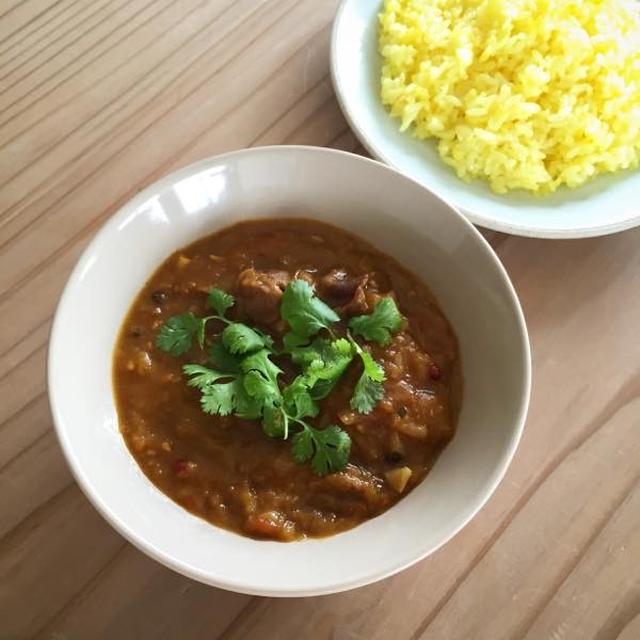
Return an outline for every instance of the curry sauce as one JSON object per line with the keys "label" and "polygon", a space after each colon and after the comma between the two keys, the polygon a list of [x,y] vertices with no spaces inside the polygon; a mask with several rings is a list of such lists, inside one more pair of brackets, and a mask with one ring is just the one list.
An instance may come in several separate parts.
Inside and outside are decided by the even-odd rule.
{"label": "curry sauce", "polygon": [[[330,535],[352,527],[387,510],[423,480],[454,433],[461,398],[462,378],[457,339],[432,294],[420,279],[364,241],[325,223],[296,219],[272,219],[239,223],[202,239],[167,258],[137,296],[125,320],[115,348],[113,370],[115,396],[121,432],[132,455],[151,482],[184,508],[216,525],[253,537],[285,541]],[[366,347],[385,370],[384,395],[371,413],[364,415],[351,410],[349,400],[363,365],[354,360],[331,394],[322,400],[313,426],[339,425],[352,437],[351,459],[344,470],[324,476],[315,475],[310,467],[297,464],[290,455],[291,442],[267,438],[257,421],[202,413],[197,390],[186,385],[181,367],[188,362],[206,363],[206,352],[173,357],[154,346],[159,329],[169,317],[190,311],[197,315],[206,315],[207,290],[215,286],[235,295],[234,319],[255,325],[278,341],[287,329],[278,312],[284,288],[293,280],[305,279],[344,322],[357,315],[370,313],[382,296],[393,296],[406,322],[385,348],[373,343]],[[216,321],[207,325],[207,335],[221,331]],[[294,375],[282,361],[283,378]]]}

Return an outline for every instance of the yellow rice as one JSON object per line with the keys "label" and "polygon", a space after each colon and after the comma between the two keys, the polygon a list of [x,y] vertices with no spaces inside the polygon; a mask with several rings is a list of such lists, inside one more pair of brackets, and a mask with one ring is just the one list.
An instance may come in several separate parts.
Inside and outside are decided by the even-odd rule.
{"label": "yellow rice", "polygon": [[392,114],[419,139],[436,138],[441,157],[462,179],[485,178],[498,194],[514,188],[549,193],[564,184],[575,188],[600,173],[637,167],[640,159],[640,3],[634,0],[385,0],[380,16],[379,49],[382,56],[381,98]]}

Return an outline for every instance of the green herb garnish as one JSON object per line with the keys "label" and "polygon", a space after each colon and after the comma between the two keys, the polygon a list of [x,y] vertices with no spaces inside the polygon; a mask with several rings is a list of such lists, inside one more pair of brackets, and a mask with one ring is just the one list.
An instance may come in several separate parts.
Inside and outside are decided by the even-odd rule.
{"label": "green herb garnish", "polygon": [[355,386],[353,394],[350,403],[351,408],[360,413],[367,414],[371,412],[383,396],[383,383],[385,379],[385,374],[383,368],[373,358],[368,351],[366,351],[348,334],[355,351],[359,356],[363,365],[363,371]]}
{"label": "green herb garnish", "polygon": [[213,288],[208,291],[207,304],[216,311],[219,316],[225,317],[227,312],[235,303],[234,297],[223,290],[218,288]]}
{"label": "green herb garnish", "polygon": [[156,346],[174,356],[182,355],[192,348],[195,340],[202,349],[204,344],[206,323],[210,320],[215,319],[230,325],[238,323],[231,323],[225,316],[226,312],[234,303],[234,297],[220,289],[214,288],[209,290],[207,302],[217,313],[200,319],[190,312],[172,317],[162,326],[156,339]]}
{"label": "green herb garnish", "polygon": [[230,323],[224,330],[222,334],[222,342],[231,354],[243,354],[252,352],[262,348],[272,346],[273,342],[271,337],[242,323]]}
{"label": "green herb garnish", "polygon": [[224,345],[221,338],[217,338],[212,342],[208,353],[209,361],[217,368],[224,371],[234,372],[236,373],[240,371],[240,366],[243,356],[232,354]]}
{"label": "green herb garnish", "polygon": [[204,334],[205,320],[198,318],[192,313],[187,313],[171,317],[161,328],[156,340],[156,346],[174,356],[179,356],[187,352],[192,348],[194,340],[202,347],[204,342]]}
{"label": "green herb garnish", "polygon": [[391,334],[399,331],[403,325],[403,319],[399,311],[393,298],[389,297],[384,297],[376,305],[373,312],[369,315],[363,315],[352,318],[349,322],[349,327],[353,335],[362,337],[366,340],[375,342],[381,346],[387,346],[391,339]]}
{"label": "green herb garnish", "polygon": [[313,287],[303,280],[294,280],[288,285],[283,294],[281,305],[281,316],[289,325],[295,337],[301,340],[314,336],[322,329],[326,329],[332,334],[331,325],[340,320],[336,312],[324,302],[315,296]]}
{"label": "green herb garnish", "polygon": [[347,464],[351,448],[351,441],[349,435],[337,426],[333,425],[321,430],[317,430],[307,427],[293,436],[292,441],[292,453],[294,460],[300,464],[304,464],[310,460],[312,468],[317,475],[324,475],[342,470]]}
{"label": "green herb garnish", "polygon": [[[236,304],[233,296],[215,287],[208,292],[207,304],[215,313],[203,318],[187,313],[169,318],[159,331],[156,341],[157,347],[175,356],[181,356],[196,346],[203,348],[207,342],[210,367],[197,364],[184,364],[183,370],[188,379],[187,384],[199,390],[202,409],[208,414],[224,416],[235,415],[244,419],[260,420],[265,434],[271,438],[288,439],[292,431],[292,457],[300,464],[310,463],[315,473],[322,475],[342,470],[348,462],[351,446],[350,434],[334,424],[318,429],[307,421],[319,414],[318,401],[329,395],[355,357],[359,356],[363,369],[350,402],[352,409],[361,413],[370,413],[383,396],[384,370],[353,337],[358,336],[385,346],[402,326],[403,320],[392,298],[383,298],[376,306],[372,314],[352,318],[345,337],[337,337],[333,327],[340,319],[335,311],[316,296],[313,287],[303,280],[294,280],[285,289],[281,304],[281,316],[291,329],[283,338],[283,350],[276,353],[288,356],[301,372],[288,386],[281,386],[279,378],[283,371],[272,359],[276,354],[272,337],[260,330],[227,318],[227,312]],[[226,326],[216,337],[206,338],[205,329],[208,320],[218,320]]]}

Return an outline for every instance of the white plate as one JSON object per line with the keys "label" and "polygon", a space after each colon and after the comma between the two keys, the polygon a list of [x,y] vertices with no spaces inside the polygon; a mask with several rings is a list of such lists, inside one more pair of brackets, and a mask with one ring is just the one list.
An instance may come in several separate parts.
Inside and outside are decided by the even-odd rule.
{"label": "white plate", "polygon": [[[90,244],[72,273],[59,304],[51,335],[48,366],[49,393],[56,429],[67,460],[81,488],[106,519],[130,541],[158,561],[196,580],[235,591],[274,596],[301,596],[334,592],[363,585],[401,570],[441,546],[484,505],[505,472],[521,434],[529,399],[530,365],[528,339],[519,303],[502,265],[478,232],[461,216],[416,183],[378,162],[333,150],[284,146],[249,149],[202,161],[170,175],[140,193],[109,220]],[[424,482],[388,512],[347,532],[332,537],[288,544],[253,540],[216,527],[188,513],[161,492],[146,477],[128,451],[119,432],[112,390],[111,370],[113,345],[127,310],[146,280],[171,253],[201,237],[242,219],[291,215],[320,219],[359,234],[425,278],[440,301],[459,338],[465,378],[464,406],[456,435]]]}
{"label": "white plate", "polygon": [[353,130],[372,155],[393,166],[429,189],[460,210],[474,223],[484,227],[518,235],[552,238],[572,238],[603,235],[624,230],[640,224],[640,170],[600,177],[576,190],[562,189],[548,196],[535,196],[524,193],[494,194],[482,180],[469,184],[459,179],[451,169],[442,162],[432,141],[420,141],[399,130],[399,122],[388,115],[379,98],[380,57],[377,51],[378,14],[382,5],[381,0],[343,0],[336,14],[332,35],[331,62],[333,83],[341,106]]}

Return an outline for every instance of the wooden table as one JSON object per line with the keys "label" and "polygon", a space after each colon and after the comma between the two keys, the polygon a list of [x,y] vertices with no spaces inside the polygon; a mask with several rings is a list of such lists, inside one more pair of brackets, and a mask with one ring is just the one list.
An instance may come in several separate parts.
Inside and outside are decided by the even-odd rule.
{"label": "wooden table", "polygon": [[318,598],[280,601],[234,594],[203,586],[169,571],[132,548],[102,520],[73,482],[54,436],[46,395],[45,364],[48,333],[57,298],[76,259],[98,227],[139,189],[171,170],[206,156],[246,146],[285,143],[324,145],[363,153],[341,115],[329,79],[329,36],[336,0],[0,0],[0,639],[45,638],[60,640],[166,638],[371,640],[376,639],[640,639],[640,229],[605,238],[566,242],[533,240],[487,233],[510,273],[524,305],[533,345],[534,385],[530,415],[522,443],[504,482],[479,516],[440,552],[394,578],[348,593]]}

